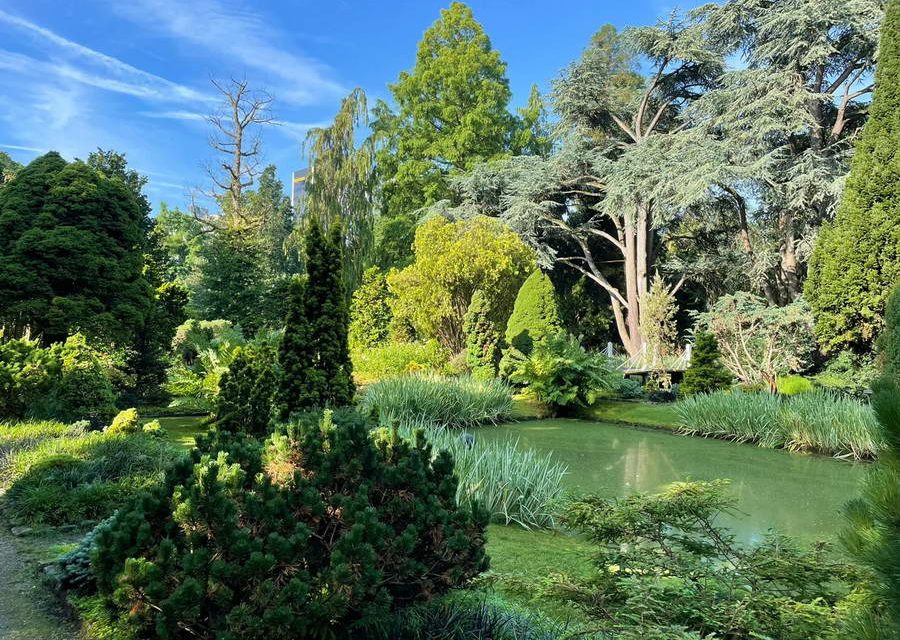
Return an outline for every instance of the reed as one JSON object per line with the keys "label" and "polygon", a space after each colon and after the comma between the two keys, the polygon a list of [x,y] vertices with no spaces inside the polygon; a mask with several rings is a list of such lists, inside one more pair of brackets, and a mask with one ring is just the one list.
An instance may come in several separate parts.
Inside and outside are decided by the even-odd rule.
{"label": "reed", "polygon": [[468,428],[482,424],[495,424],[510,417],[513,405],[511,388],[500,380],[477,380],[469,376],[450,377],[431,374],[410,374],[386,379],[372,384],[366,388],[361,404],[363,411],[377,410],[384,424],[424,424],[453,428]]}
{"label": "reed", "polygon": [[862,460],[875,458],[882,443],[881,431],[872,409],[867,403],[822,390],[785,397],[764,393],[722,392],[692,396],[678,402],[675,407],[679,418],[678,427],[682,433],[715,437],[798,451],[813,452],[849,459]]}

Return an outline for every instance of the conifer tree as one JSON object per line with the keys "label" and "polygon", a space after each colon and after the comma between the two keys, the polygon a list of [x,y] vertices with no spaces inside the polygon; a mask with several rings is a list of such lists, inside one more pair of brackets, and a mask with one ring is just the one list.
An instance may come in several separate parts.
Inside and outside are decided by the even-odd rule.
{"label": "conifer tree", "polygon": [[546,336],[555,334],[563,327],[558,307],[555,290],[550,278],[539,270],[535,270],[525,281],[518,292],[512,313],[508,321],[505,335],[506,349],[500,364],[500,370],[503,375],[508,377],[519,360],[531,353],[535,344],[543,340]]}
{"label": "conifer tree", "polygon": [[364,273],[362,283],[353,294],[350,312],[349,341],[351,350],[355,351],[372,348],[382,343],[388,338],[392,314],[389,303],[390,295],[385,273],[377,267],[371,267]]}
{"label": "conifer tree", "polygon": [[341,230],[340,225],[334,225],[327,239],[323,235],[319,223],[312,218],[305,235],[306,279],[294,281],[290,287],[285,331],[279,350],[280,373],[277,396],[278,411],[282,419],[297,411],[318,407],[347,405],[351,402],[354,390],[348,344],[348,314],[342,279]]}
{"label": "conifer tree", "polygon": [[[868,608],[851,617],[850,622],[854,627],[846,631],[846,636],[875,640],[900,637],[900,516],[900,403],[900,354],[897,349],[900,344],[900,286],[895,286],[887,305],[886,328],[879,342],[883,367],[882,374],[873,386],[872,404],[883,430],[884,446],[879,452],[877,463],[866,479],[862,497],[849,503],[846,510],[850,526],[843,532],[842,539],[849,552],[871,570],[874,579],[865,581],[873,596],[867,600]],[[896,9],[900,9],[900,2],[890,3]]]}
{"label": "conifer tree", "polygon": [[885,303],[891,287],[900,279],[900,183],[897,179],[900,150],[900,3],[891,0],[888,4],[882,28],[879,55],[875,76],[875,89],[869,117],[857,146],[841,203],[833,223],[823,228],[810,260],[810,271],[804,294],[816,315],[816,334],[823,349],[830,352],[848,348],[863,352],[870,349],[883,324]]}
{"label": "conifer tree", "polygon": [[699,329],[695,334],[695,340],[689,367],[685,371],[683,380],[678,391],[683,394],[707,393],[726,388],[731,385],[733,378],[731,374],[721,361],[721,354],[717,340],[712,334]]}
{"label": "conifer tree", "polygon": [[495,319],[492,315],[490,305],[482,290],[477,290],[473,295],[465,317],[464,328],[466,339],[466,363],[474,376],[481,379],[489,379],[496,375],[501,353],[502,334]]}
{"label": "conifer tree", "polygon": [[275,383],[272,358],[267,348],[259,348],[246,347],[239,348],[227,371],[220,379],[216,410],[216,423],[223,430],[260,436],[268,433],[272,410],[272,400]]}

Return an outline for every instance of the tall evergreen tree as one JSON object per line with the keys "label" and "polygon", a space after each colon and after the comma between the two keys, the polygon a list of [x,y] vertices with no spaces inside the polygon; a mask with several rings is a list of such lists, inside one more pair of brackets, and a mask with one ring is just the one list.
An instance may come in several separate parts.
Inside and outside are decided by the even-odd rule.
{"label": "tall evergreen tree", "polygon": [[355,390],[348,345],[348,314],[342,281],[341,228],[339,224],[333,226],[326,239],[316,219],[311,219],[305,235],[306,277],[304,281],[296,280],[291,284],[285,330],[279,349],[280,373],[277,394],[278,411],[283,420],[295,412],[318,407],[348,405],[351,401]]}
{"label": "tall evergreen tree", "polygon": [[[870,640],[884,640],[900,637],[900,349],[900,286],[895,286],[889,300],[885,331],[879,342],[883,367],[882,377],[873,385],[874,392],[872,403],[883,430],[885,445],[879,452],[877,463],[866,479],[862,497],[846,505],[849,527],[843,532],[842,539],[849,551],[871,571],[874,579],[865,582],[873,597],[865,600],[867,607],[850,618],[851,627],[845,636]],[[889,10],[896,19],[900,2],[892,0]]]}
{"label": "tall evergreen tree", "polygon": [[464,320],[464,329],[466,340],[466,364],[476,378],[489,379],[496,375],[502,348],[502,332],[493,313],[488,299],[481,290],[477,290],[473,295]]}
{"label": "tall evergreen tree", "polygon": [[891,288],[900,278],[900,150],[900,12],[900,3],[892,0],[888,4],[882,28],[878,63],[876,68],[874,97],[869,110],[869,118],[858,144],[842,200],[833,224],[824,226],[810,260],[810,274],[805,287],[805,295],[816,316],[816,334],[825,351],[834,351],[849,348],[862,352],[870,349],[883,324],[885,303]]}
{"label": "tall evergreen tree", "polygon": [[695,334],[695,339],[689,367],[685,371],[683,381],[679,388],[679,392],[683,394],[707,393],[726,388],[732,383],[733,377],[730,372],[721,361],[721,354],[716,338],[709,332],[698,330]]}
{"label": "tall evergreen tree", "polygon": [[144,248],[148,223],[145,209],[134,193],[119,179],[107,177],[80,161],[67,164],[57,153],[51,152],[37,159],[19,173],[0,193],[0,323],[20,329],[28,326],[46,342],[59,341],[76,331],[120,345],[130,344],[152,305],[153,289],[144,276]]}
{"label": "tall evergreen tree", "polygon": [[511,374],[519,361],[530,354],[536,344],[545,340],[547,336],[556,334],[562,327],[555,289],[549,277],[539,270],[535,270],[525,281],[519,291],[515,301],[513,310],[508,320],[505,335],[505,349],[499,366],[501,374],[507,377]]}

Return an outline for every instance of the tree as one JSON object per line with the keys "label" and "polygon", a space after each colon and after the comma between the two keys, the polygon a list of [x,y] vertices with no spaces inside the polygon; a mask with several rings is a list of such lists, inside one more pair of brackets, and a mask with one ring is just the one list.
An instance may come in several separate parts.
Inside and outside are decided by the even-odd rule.
{"label": "tree", "polygon": [[[480,167],[460,182],[464,202],[457,209],[502,216],[536,250],[543,265],[561,264],[574,268],[597,285],[608,295],[619,337],[629,354],[640,354],[645,342],[641,332],[641,297],[646,291],[661,247],[659,232],[685,210],[686,204],[705,195],[709,162],[686,116],[687,107],[721,74],[722,59],[704,40],[698,23],[674,19],[657,27],[632,29],[618,35],[611,26],[601,29],[579,59],[564,72],[554,85],[554,104],[564,137],[559,149],[548,158],[522,156]],[[645,57],[651,70],[647,78],[636,72],[639,55]],[[679,281],[669,288],[673,295],[681,285]],[[620,265],[611,272],[607,265]]]}
{"label": "tree", "polygon": [[716,337],[707,331],[697,330],[694,336],[694,343],[690,363],[684,374],[683,380],[679,388],[679,393],[685,395],[700,393],[709,393],[727,388],[732,384],[733,376],[722,363],[722,357]]}
{"label": "tree", "polygon": [[6,152],[0,152],[0,187],[9,182],[22,169],[22,165],[13,160]]}
{"label": "tree", "polygon": [[519,121],[513,135],[511,146],[511,152],[516,155],[534,155],[542,157],[546,157],[550,155],[553,145],[552,133],[547,120],[547,110],[543,99],[536,85],[532,85],[526,105],[518,109]]}
{"label": "tree", "polygon": [[885,304],[893,284],[900,280],[900,188],[897,181],[897,167],[900,162],[897,147],[900,141],[900,5],[890,1],[882,28],[873,102],[869,107],[869,117],[858,143],[839,209],[833,222],[823,227],[810,260],[810,272],[805,289],[805,295],[816,316],[816,334],[824,350],[830,353],[848,348],[858,352],[869,352],[883,325]]}
{"label": "tree", "polygon": [[741,258],[735,271],[746,274],[750,284],[773,304],[787,304],[800,294],[811,242],[821,223],[833,217],[852,150],[865,119],[883,4],[882,0],[856,0],[836,3],[829,0],[796,0],[774,3],[767,0],[733,0],[701,7],[697,13],[711,42],[723,55],[740,60],[693,107],[698,124],[712,135],[711,155],[719,155],[710,193],[714,212],[724,218]]}
{"label": "tree", "polygon": [[121,180],[107,178],[80,161],[67,163],[54,151],[30,163],[0,193],[0,322],[16,331],[28,327],[46,343],[63,340],[72,333],[80,331],[89,337],[122,346],[130,345],[152,305],[153,290],[143,274],[145,235],[148,224],[142,204]]}
{"label": "tree", "polygon": [[316,218],[326,233],[335,223],[343,227],[345,245],[344,254],[344,284],[346,293],[350,296],[360,283],[365,269],[370,264],[374,241],[374,220],[375,161],[373,140],[367,139],[357,146],[356,139],[359,127],[369,126],[365,91],[358,88],[344,99],[332,124],[324,128],[313,128],[308,132],[304,146],[309,168],[306,183],[306,198],[305,217]]}
{"label": "tree", "polygon": [[307,229],[305,238],[306,280],[294,280],[291,285],[284,334],[277,353],[280,370],[276,400],[280,416],[285,419],[295,412],[315,408],[344,406],[351,402],[355,390],[348,345],[348,315],[342,280],[341,225],[333,226],[328,237],[324,237],[317,221],[312,218]]}
{"label": "tree", "polygon": [[395,297],[392,303],[395,318],[410,323],[421,337],[436,338],[455,354],[465,349],[464,318],[476,290],[481,290],[500,323],[509,316],[518,288],[535,265],[533,253],[502,221],[480,216],[452,222],[438,215],[419,226],[416,233],[414,262],[404,270],[389,274],[388,283]]}
{"label": "tree", "polygon": [[418,46],[415,66],[411,71],[402,73],[390,88],[397,110],[395,114],[384,102],[376,106],[373,127],[379,146],[377,157],[382,193],[382,213],[386,219],[415,218],[414,211],[448,197],[448,174],[470,169],[479,162],[497,157],[508,150],[517,123],[507,109],[510,96],[505,64],[469,8],[464,3],[454,2],[424,34]]}
{"label": "tree", "polygon": [[[223,213],[224,228],[233,230],[259,224],[248,216],[244,209],[243,189],[253,185],[259,171],[261,144],[258,127],[275,123],[270,111],[272,97],[264,91],[253,90],[246,79],[239,80],[232,78],[228,81],[212,80],[212,84],[222,96],[222,104],[217,111],[207,117],[207,122],[214,128],[209,143],[213,150],[221,156],[216,166],[208,168],[207,173],[214,186],[209,195],[218,201]],[[208,217],[198,218],[207,226],[221,227]]]}
{"label": "tree", "polygon": [[464,331],[466,339],[466,364],[472,373],[474,377],[481,379],[492,379],[496,374],[502,351],[502,331],[486,297],[481,290],[476,290],[472,297],[471,302],[464,318]]}
{"label": "tree", "polygon": [[245,433],[256,436],[263,436],[268,433],[271,421],[273,392],[275,385],[274,358],[266,346],[238,348],[227,370],[220,379],[215,413],[217,426],[224,430],[237,433]]}
{"label": "tree", "polygon": [[389,334],[392,315],[390,304],[390,292],[385,274],[377,267],[370,267],[363,275],[362,283],[353,294],[350,310],[350,321],[348,333],[348,341],[351,352],[358,352],[378,346],[386,341]]}
{"label": "tree", "polygon": [[504,351],[500,364],[500,371],[506,378],[510,375],[519,361],[530,354],[536,344],[544,340],[547,336],[558,333],[561,329],[561,322],[555,290],[549,277],[539,270],[535,270],[523,283],[517,294],[512,312],[506,326]]}
{"label": "tree", "polygon": [[134,372],[134,389],[137,396],[145,400],[159,399],[160,390],[166,379],[166,371],[171,344],[177,329],[187,319],[185,310],[188,302],[188,291],[176,282],[165,282],[155,289],[152,307],[146,316],[142,330],[137,333],[133,347],[133,354],[129,363]]}
{"label": "tree", "polygon": [[677,328],[676,321],[677,305],[674,297],[659,275],[654,278],[648,291],[642,294],[641,330],[645,343],[645,355],[653,367],[663,369],[663,359],[671,355],[677,339]]}
{"label": "tree", "polygon": [[812,317],[808,307],[801,299],[783,307],[769,306],[765,300],[748,292],[739,292],[721,297],[707,312],[696,314],[696,327],[707,331],[715,337],[723,354],[723,363],[742,383],[749,384],[764,382],[772,393],[776,392],[778,375],[801,371],[810,365],[816,347],[812,332]]}
{"label": "tree", "polygon": [[[851,501],[846,508],[848,526],[841,536],[845,546],[871,573],[873,579],[866,581],[867,590],[872,598],[864,601],[868,609],[861,612],[853,622],[857,625],[848,636],[878,640],[886,640],[900,634],[900,521],[896,515],[900,509],[900,348],[900,286],[895,286],[889,299],[884,332],[879,343],[883,368],[882,375],[873,386],[872,404],[883,430],[884,446],[879,450],[877,463],[866,478],[861,498]],[[898,2],[891,0],[888,8],[890,21],[886,21],[886,29],[895,29],[893,22],[897,14]]]}

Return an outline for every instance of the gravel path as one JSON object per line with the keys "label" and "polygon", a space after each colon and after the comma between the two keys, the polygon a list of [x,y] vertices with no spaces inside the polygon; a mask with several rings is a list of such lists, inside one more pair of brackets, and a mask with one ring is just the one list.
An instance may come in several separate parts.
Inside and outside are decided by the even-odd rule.
{"label": "gravel path", "polygon": [[57,607],[36,576],[34,565],[28,562],[20,551],[18,542],[4,525],[0,535],[0,640],[75,640],[77,633],[58,613]]}

